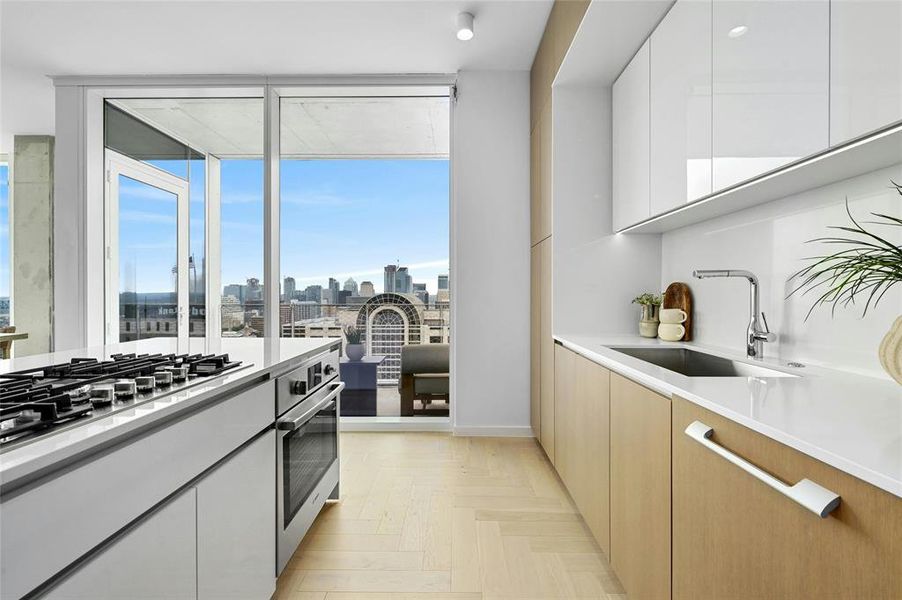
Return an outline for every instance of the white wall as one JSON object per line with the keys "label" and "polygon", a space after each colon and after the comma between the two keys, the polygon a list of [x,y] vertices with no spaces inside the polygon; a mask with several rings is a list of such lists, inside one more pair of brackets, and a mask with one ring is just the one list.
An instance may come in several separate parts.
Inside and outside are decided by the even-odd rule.
{"label": "white wall", "polygon": [[458,81],[459,98],[454,108],[452,163],[453,202],[452,207],[452,265],[454,276],[451,286],[453,313],[452,366],[456,388],[452,389],[455,433],[530,435],[529,418],[529,276],[530,272],[529,185],[529,73],[525,71],[462,71]]}
{"label": "white wall", "polygon": [[630,301],[644,291],[658,291],[661,269],[661,241],[659,235],[632,235],[614,234],[612,226],[612,116],[610,87],[556,87],[553,91],[553,235],[554,253],[553,330],[555,334],[598,335],[616,333],[636,333],[639,310]]}
{"label": "white wall", "polygon": [[[889,187],[891,179],[902,183],[901,164],[663,234],[661,286],[665,286],[672,281],[684,281],[690,285],[694,293],[695,341],[744,352],[744,335],[748,320],[748,283],[740,279],[692,279],[692,269],[746,269],[756,273],[761,283],[761,303],[772,331],[778,334],[778,342],[765,345],[765,355],[860,372],[880,377],[888,377],[881,369],[877,355],[878,345],[893,321],[902,311],[902,286],[898,286],[884,297],[879,306],[861,319],[862,305],[838,310],[832,319],[829,308],[818,308],[806,322],[805,317],[814,298],[810,295],[786,297],[793,287],[786,278],[807,264],[801,259],[835,250],[820,244],[804,244],[806,240],[830,235],[829,225],[849,225],[844,202],[848,198],[851,211],[859,222],[870,220],[870,211],[898,216],[902,198]],[[902,242],[902,232],[899,227],[882,229],[897,244]]]}
{"label": "white wall", "polygon": [[30,72],[6,60],[11,53],[9,49],[4,47],[2,67],[0,67],[0,153],[13,153],[13,135],[54,135],[54,90],[51,80],[42,74]]}

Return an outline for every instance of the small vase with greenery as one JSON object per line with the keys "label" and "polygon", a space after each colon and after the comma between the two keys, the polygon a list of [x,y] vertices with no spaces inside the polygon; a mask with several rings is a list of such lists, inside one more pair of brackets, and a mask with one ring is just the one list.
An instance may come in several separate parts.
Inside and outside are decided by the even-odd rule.
{"label": "small vase with greenery", "polygon": [[361,360],[365,353],[364,345],[362,342],[362,332],[356,327],[351,325],[343,328],[346,343],[345,350],[349,360],[356,361]]}
{"label": "small vase with greenery", "polygon": [[641,311],[639,326],[640,335],[644,337],[657,337],[657,331],[659,320],[658,314],[659,308],[662,302],[662,296],[652,293],[646,292],[633,299],[632,303],[640,305]]}
{"label": "small vase with greenery", "polygon": [[[902,218],[880,213],[870,213],[875,220],[860,222],[852,215],[847,199],[846,209],[851,225],[828,227],[842,233],[832,236],[816,238],[806,243],[820,243],[841,249],[831,253],[807,258],[812,263],[790,276],[790,280],[796,282],[789,296],[797,293],[817,295],[806,316],[806,321],[817,307],[831,305],[831,316],[838,308],[863,303],[862,317],[866,316],[869,309],[879,303],[891,288],[902,281],[902,247],[889,240],[887,233],[902,225]],[[898,382],[902,385],[902,315],[899,315],[880,345],[879,355],[882,366]],[[891,182],[897,193],[902,197],[902,185]]]}

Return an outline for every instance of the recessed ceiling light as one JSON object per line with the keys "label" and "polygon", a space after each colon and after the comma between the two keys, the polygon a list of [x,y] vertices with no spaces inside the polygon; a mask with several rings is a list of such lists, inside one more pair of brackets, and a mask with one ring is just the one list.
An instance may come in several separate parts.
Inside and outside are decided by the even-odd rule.
{"label": "recessed ceiling light", "polygon": [[742,36],[747,33],[749,28],[744,25],[740,25],[731,29],[728,33],[728,37],[733,38],[738,38]]}
{"label": "recessed ceiling light", "polygon": [[464,41],[471,40],[474,36],[474,18],[472,14],[467,12],[458,13],[457,20],[457,31],[456,35],[459,40]]}

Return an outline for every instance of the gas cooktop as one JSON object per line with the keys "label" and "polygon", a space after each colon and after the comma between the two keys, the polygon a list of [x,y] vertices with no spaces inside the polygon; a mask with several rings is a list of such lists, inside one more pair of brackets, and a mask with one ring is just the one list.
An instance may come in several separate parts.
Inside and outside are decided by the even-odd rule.
{"label": "gas cooktop", "polygon": [[73,358],[69,362],[0,374],[0,453],[54,431],[118,412],[156,399],[205,379],[217,376],[241,366],[241,361],[230,361],[228,354],[130,354],[113,354],[108,361],[94,358]]}

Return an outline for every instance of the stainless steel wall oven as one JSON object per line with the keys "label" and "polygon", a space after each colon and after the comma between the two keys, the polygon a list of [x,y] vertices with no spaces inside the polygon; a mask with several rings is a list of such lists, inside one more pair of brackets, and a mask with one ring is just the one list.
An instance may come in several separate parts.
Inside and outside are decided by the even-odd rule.
{"label": "stainless steel wall oven", "polygon": [[328,352],[315,357],[277,379],[276,407],[277,449],[277,574],[282,571],[328,498],[339,499],[339,453],[338,422],[340,395],[345,383],[339,381],[339,354],[337,345]]}

